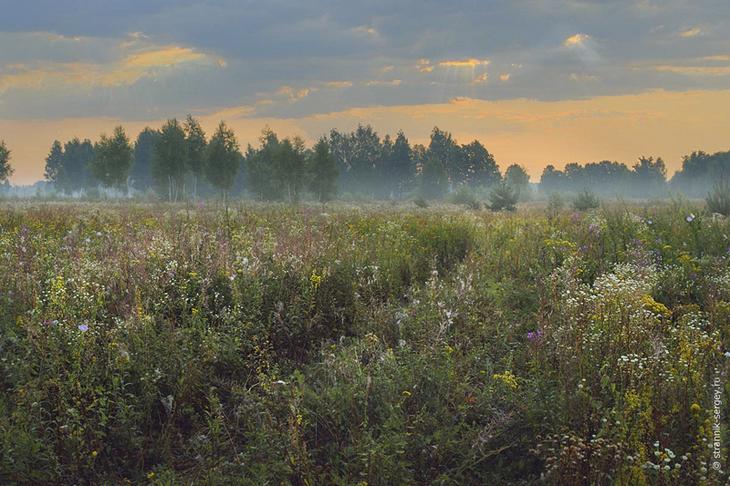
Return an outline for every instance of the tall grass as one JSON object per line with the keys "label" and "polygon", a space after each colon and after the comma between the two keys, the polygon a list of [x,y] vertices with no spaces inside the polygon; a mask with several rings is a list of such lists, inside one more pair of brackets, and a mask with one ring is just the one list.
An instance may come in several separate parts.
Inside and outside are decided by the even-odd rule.
{"label": "tall grass", "polygon": [[613,206],[589,213],[534,209],[512,213],[461,211],[453,208],[341,207],[291,207],[271,205],[212,207],[41,204],[10,206],[0,212],[0,482],[27,484],[109,483],[192,484],[496,484],[544,481],[554,484],[687,484],[724,482],[726,474],[712,470],[713,379],[723,375],[730,336],[729,225],[679,201],[675,206]]}

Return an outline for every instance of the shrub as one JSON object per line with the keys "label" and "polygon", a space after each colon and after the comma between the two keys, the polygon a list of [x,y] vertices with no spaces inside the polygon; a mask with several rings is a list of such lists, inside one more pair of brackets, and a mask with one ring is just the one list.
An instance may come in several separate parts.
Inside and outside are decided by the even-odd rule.
{"label": "shrub", "polygon": [[726,180],[715,184],[712,190],[708,195],[706,199],[707,209],[712,213],[717,213],[726,216],[730,216],[730,185]]}
{"label": "shrub", "polygon": [[424,208],[424,209],[429,207],[429,205],[426,199],[422,196],[417,196],[413,201],[416,206],[420,208]]}
{"label": "shrub", "polygon": [[476,196],[473,191],[466,187],[461,187],[451,195],[450,200],[451,204],[462,205],[468,209],[475,210],[479,210],[481,207],[481,203],[477,200]]}
{"label": "shrub", "polygon": [[562,210],[565,206],[565,201],[562,195],[558,192],[551,192],[548,197],[547,207],[550,213],[554,214]]}
{"label": "shrub", "polygon": [[600,207],[600,201],[598,197],[593,193],[587,190],[584,190],[575,197],[572,203],[573,210],[582,211],[586,211]]}
{"label": "shrub", "polygon": [[514,211],[519,198],[517,193],[507,185],[503,183],[501,183],[492,190],[489,197],[490,203],[490,209],[494,211]]}

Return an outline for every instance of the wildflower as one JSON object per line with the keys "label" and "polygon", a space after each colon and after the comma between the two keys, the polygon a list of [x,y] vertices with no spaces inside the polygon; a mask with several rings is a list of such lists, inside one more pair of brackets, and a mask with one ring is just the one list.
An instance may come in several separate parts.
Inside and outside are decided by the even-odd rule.
{"label": "wildflower", "polygon": [[685,218],[687,223],[689,223],[693,222],[696,217],[693,213],[691,213]]}
{"label": "wildflower", "polygon": [[79,326],[78,324],[78,329],[83,332],[89,331],[88,330],[89,328],[87,324],[80,324]]}
{"label": "wildflower", "polygon": [[408,397],[410,397],[412,395],[410,391],[406,390],[405,390],[402,392],[403,396]]}
{"label": "wildflower", "polygon": [[515,376],[512,372],[508,370],[503,373],[499,374],[493,374],[492,378],[501,382],[508,386],[509,388],[516,389],[518,388],[518,383]]}
{"label": "wildflower", "polygon": [[695,403],[693,403],[690,407],[690,412],[694,414],[696,414],[700,412],[701,411],[701,407],[699,404]]}
{"label": "wildflower", "polygon": [[649,220],[646,220],[646,224],[650,226],[654,223],[653,222],[651,219],[647,219]]}
{"label": "wildflower", "polygon": [[527,333],[527,338],[530,342],[535,343],[536,343],[542,339],[543,333],[541,329],[539,329],[535,331],[531,331]]}
{"label": "wildflower", "polygon": [[95,450],[91,452],[91,456],[92,458],[96,458],[98,454],[99,453]]}
{"label": "wildflower", "polygon": [[314,271],[313,272],[310,278],[310,281],[312,285],[315,289],[318,288],[322,280],[322,276],[321,275],[317,275]]}

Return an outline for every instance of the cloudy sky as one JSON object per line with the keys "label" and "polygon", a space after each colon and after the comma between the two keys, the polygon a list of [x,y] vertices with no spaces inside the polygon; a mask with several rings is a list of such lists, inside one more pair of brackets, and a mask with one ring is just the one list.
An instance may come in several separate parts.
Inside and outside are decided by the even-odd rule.
{"label": "cloudy sky", "polygon": [[0,136],[13,151],[14,183],[29,183],[42,178],[43,160],[54,138],[95,138],[121,122],[132,136],[146,125],[157,126],[166,118],[196,114],[209,130],[222,118],[235,128],[241,144],[255,143],[262,127],[267,124],[283,135],[300,135],[311,141],[332,128],[351,129],[359,123],[370,123],[382,134],[403,129],[413,142],[425,142],[433,125],[452,131],[459,142],[480,139],[504,167],[512,163],[524,164],[535,179],[544,165],[612,159],[631,164],[640,155],[662,155],[672,170],[679,166],[682,155],[697,149],[730,150],[730,2],[726,0],[459,0],[452,1],[412,0],[337,1],[333,0],[201,1],[131,0],[36,0],[29,2],[0,1]]}

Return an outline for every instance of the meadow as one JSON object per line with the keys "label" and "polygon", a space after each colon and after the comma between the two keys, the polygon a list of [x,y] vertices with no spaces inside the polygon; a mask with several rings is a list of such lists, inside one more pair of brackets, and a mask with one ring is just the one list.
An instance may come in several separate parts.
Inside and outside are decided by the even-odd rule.
{"label": "meadow", "polygon": [[609,204],[587,212],[531,205],[508,214],[444,204],[421,209],[411,205],[232,205],[227,211],[218,205],[18,202],[0,206],[0,484],[294,484],[298,485],[483,484],[724,484],[728,449],[713,429],[728,430],[726,373],[730,346],[730,223],[694,203],[678,200],[648,204]]}

